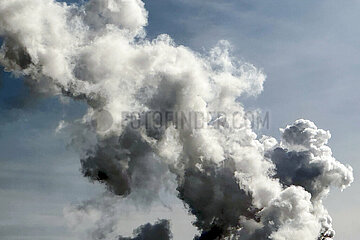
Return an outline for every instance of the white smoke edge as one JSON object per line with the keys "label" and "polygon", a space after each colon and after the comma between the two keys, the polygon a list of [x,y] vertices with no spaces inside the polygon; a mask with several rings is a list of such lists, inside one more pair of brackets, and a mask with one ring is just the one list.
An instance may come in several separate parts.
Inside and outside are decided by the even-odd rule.
{"label": "white smoke edge", "polygon": [[[126,196],[137,190],[141,201],[151,202],[159,198],[159,191],[169,180],[172,173],[177,175],[179,195],[201,222],[194,223],[203,231],[201,239],[210,239],[209,235],[214,234],[221,238],[237,235],[241,239],[328,239],[334,236],[330,218],[321,201],[329,193],[329,185],[344,189],[354,180],[351,167],[343,165],[334,159],[327,144],[330,134],[318,128],[310,121],[299,120],[285,128],[282,141],[278,144],[273,138],[264,137],[260,142],[246,121],[242,129],[227,128],[187,129],[175,129],[170,127],[161,132],[131,131],[123,124],[121,113],[128,111],[166,110],[179,111],[201,111],[244,112],[243,107],[234,101],[242,94],[257,95],[262,91],[265,75],[250,64],[240,63],[231,57],[228,42],[222,41],[205,57],[183,46],[177,46],[168,35],[162,35],[152,41],[147,40],[144,28],[147,24],[147,13],[141,0],[92,0],[82,6],[61,4],[50,0],[13,0],[0,2],[0,33],[5,39],[1,54],[1,63],[6,70],[32,77],[38,91],[70,96],[76,99],[84,99],[89,105],[89,112],[74,129],[72,143],[82,152],[83,174],[93,180],[101,180],[114,194]],[[91,128],[90,121],[94,111],[102,109],[110,112],[114,122],[110,129],[104,133]],[[231,184],[239,199],[244,198],[249,202],[236,204],[228,201],[226,185]],[[108,225],[94,230],[106,239]],[[199,195],[205,195],[206,208],[201,207]],[[231,205],[235,211],[222,211]],[[196,181],[202,187],[196,190]],[[163,166],[169,166],[171,173]],[[236,219],[241,219],[241,225]]]}

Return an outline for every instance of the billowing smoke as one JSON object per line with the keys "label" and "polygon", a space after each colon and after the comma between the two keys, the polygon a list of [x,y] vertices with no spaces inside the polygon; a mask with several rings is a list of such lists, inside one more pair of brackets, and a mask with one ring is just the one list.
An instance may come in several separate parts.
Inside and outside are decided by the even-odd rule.
{"label": "billowing smoke", "polygon": [[[32,88],[39,92],[54,95],[63,95],[88,103],[88,112],[79,122],[68,124],[71,131],[71,144],[80,152],[83,175],[91,180],[103,183],[112,194],[146,205],[161,199],[161,193],[165,188],[176,193],[196,219],[194,223],[201,233],[195,239],[310,240],[332,239],[334,235],[330,217],[322,202],[332,186],[343,189],[349,186],[353,180],[352,168],[335,160],[327,143],[331,133],[317,128],[314,123],[301,119],[283,129],[280,143],[268,136],[258,137],[251,129],[251,123],[245,116],[245,110],[237,100],[239,96],[257,95],[262,92],[265,75],[250,64],[239,61],[230,55],[231,47],[226,41],[222,41],[206,54],[197,53],[184,46],[176,45],[168,35],[161,35],[151,40],[146,37],[147,13],[141,0],[90,0],[80,5],[69,5],[51,0],[0,0],[0,34],[4,40],[0,55],[0,61],[7,71],[26,76]],[[106,225],[102,219],[99,225],[86,239],[113,239],[108,236],[115,236],[119,239],[171,239],[170,222],[162,220],[152,225],[148,223],[135,230],[133,238],[120,237],[121,233],[114,232],[114,221]],[[174,113],[203,113],[194,123],[178,126]],[[69,209],[69,215],[76,215],[80,211],[99,216],[90,203],[85,203],[81,206]],[[172,112],[172,116],[161,120],[153,118],[149,122],[147,115],[150,111],[163,117]],[[210,112],[219,113],[215,118]]]}
{"label": "billowing smoke", "polygon": [[117,240],[168,240],[172,239],[172,236],[170,230],[170,224],[168,220],[161,220],[152,225],[152,224],[149,223],[141,226],[134,231],[134,233],[135,237],[131,238],[125,237],[119,237],[119,239]]}

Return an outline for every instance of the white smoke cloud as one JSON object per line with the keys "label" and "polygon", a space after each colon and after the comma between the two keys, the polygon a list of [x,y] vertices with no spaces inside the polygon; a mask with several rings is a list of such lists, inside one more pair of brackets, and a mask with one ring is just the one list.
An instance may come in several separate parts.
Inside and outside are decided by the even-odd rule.
{"label": "white smoke cloud", "polygon": [[[161,200],[163,189],[176,189],[179,197],[197,219],[194,223],[202,233],[196,239],[267,239],[282,240],[307,239],[312,240],[332,238],[334,234],[330,217],[321,202],[328,193],[331,186],[346,188],[353,180],[352,167],[342,165],[332,157],[331,150],[326,144],[330,136],[329,132],[319,129],[311,121],[299,120],[284,129],[281,143],[270,137],[257,138],[245,116],[244,108],[235,100],[242,95],[257,95],[262,91],[265,75],[251,64],[241,62],[231,56],[231,46],[223,40],[207,54],[201,55],[184,46],[176,45],[168,35],[161,35],[152,40],[146,38],[147,13],[141,0],[90,0],[81,6],[55,2],[51,0],[2,0],[0,4],[0,35],[5,39],[0,54],[0,61],[6,70],[29,77],[35,90],[55,95],[63,95],[86,101],[90,108],[82,120],[70,127],[72,131],[72,143],[81,154],[82,174],[92,180],[104,183],[109,191],[145,205]],[[202,112],[221,111],[222,115],[210,121],[205,118],[200,120],[204,127],[199,129],[192,126],[177,128],[171,123],[160,128],[131,128],[131,118],[124,119],[124,113],[132,111],[143,113],[150,111],[170,112]],[[122,234],[116,230],[114,216],[109,216],[108,205],[85,204],[84,206],[70,208],[65,212],[74,225],[88,220],[99,225],[85,239],[109,239]],[[142,235],[153,231],[153,226],[160,231],[168,230],[168,222],[161,222],[157,225],[143,225],[132,239],[148,239]],[[93,121],[109,124],[100,112],[110,113],[112,125],[105,128],[93,125]],[[225,117],[235,112],[244,117],[236,118],[236,124]]]}

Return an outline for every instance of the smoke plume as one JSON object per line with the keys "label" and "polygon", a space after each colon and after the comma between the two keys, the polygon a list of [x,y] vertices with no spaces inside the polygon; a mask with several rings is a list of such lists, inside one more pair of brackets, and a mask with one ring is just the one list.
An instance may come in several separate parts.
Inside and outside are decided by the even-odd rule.
{"label": "smoke plume", "polygon": [[168,240],[172,239],[171,233],[170,230],[170,225],[169,221],[165,220],[161,220],[153,225],[149,223],[142,226],[141,226],[134,231],[134,235],[137,235],[133,238],[129,238],[119,237],[119,239],[117,240]]}
{"label": "smoke plume", "polygon": [[[350,185],[353,180],[352,168],[335,160],[327,144],[331,133],[318,128],[310,121],[301,119],[283,129],[281,142],[267,136],[259,137],[251,130],[251,123],[246,119],[244,107],[237,101],[239,96],[255,96],[262,92],[265,75],[252,65],[235,59],[231,54],[231,46],[227,41],[221,41],[207,53],[200,54],[184,46],[178,45],[167,35],[161,35],[153,39],[147,39],[145,30],[148,14],[141,0],[90,0],[82,4],[70,5],[52,0],[1,0],[0,5],[0,34],[4,40],[0,54],[0,62],[6,70],[29,78],[33,89],[42,93],[67,96],[88,103],[88,111],[79,122],[68,124],[71,131],[71,144],[79,151],[83,175],[93,181],[101,182],[113,194],[145,205],[160,200],[163,189],[175,190],[188,209],[196,218],[194,224],[201,233],[194,239],[312,240],[331,239],[334,235],[330,217],[322,202],[332,186],[344,189]],[[118,239],[171,239],[170,223],[164,219],[152,225],[148,223],[135,230],[133,238],[121,237],[122,233],[114,233],[113,222],[107,226],[101,226],[90,235],[90,239],[111,239],[109,233],[116,234]],[[202,128],[190,124],[179,127],[174,124],[173,118],[169,118],[158,128],[156,120],[144,123],[147,112],[156,112],[164,116],[169,112],[187,114],[197,112],[204,113],[204,117],[197,119]],[[85,203],[82,207],[69,209],[75,216],[77,211],[92,212],[90,204]],[[209,111],[222,113],[216,118],[208,116]],[[138,112],[137,118],[123,113]],[[227,118],[236,112],[236,118]]]}

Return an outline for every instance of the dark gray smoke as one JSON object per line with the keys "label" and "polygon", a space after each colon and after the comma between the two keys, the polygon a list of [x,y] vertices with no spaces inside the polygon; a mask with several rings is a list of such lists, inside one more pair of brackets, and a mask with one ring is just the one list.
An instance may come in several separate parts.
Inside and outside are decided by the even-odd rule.
{"label": "dark gray smoke", "polygon": [[122,237],[120,236],[118,240],[168,240],[172,239],[172,237],[170,229],[170,224],[168,220],[161,220],[152,225],[152,224],[149,223],[141,226],[134,231],[134,236],[133,238],[129,237]]}
{"label": "dark gray smoke", "polygon": [[191,213],[197,217],[197,221],[194,223],[203,233],[195,239],[220,239],[224,236],[228,235],[231,231],[240,227],[239,222],[239,216],[244,216],[250,218],[255,218],[256,209],[252,209],[252,199],[251,195],[241,188],[238,181],[234,175],[234,167],[230,165],[225,167],[217,167],[211,163],[202,170],[196,168],[186,169],[183,182],[178,186],[179,196],[190,208]]}

